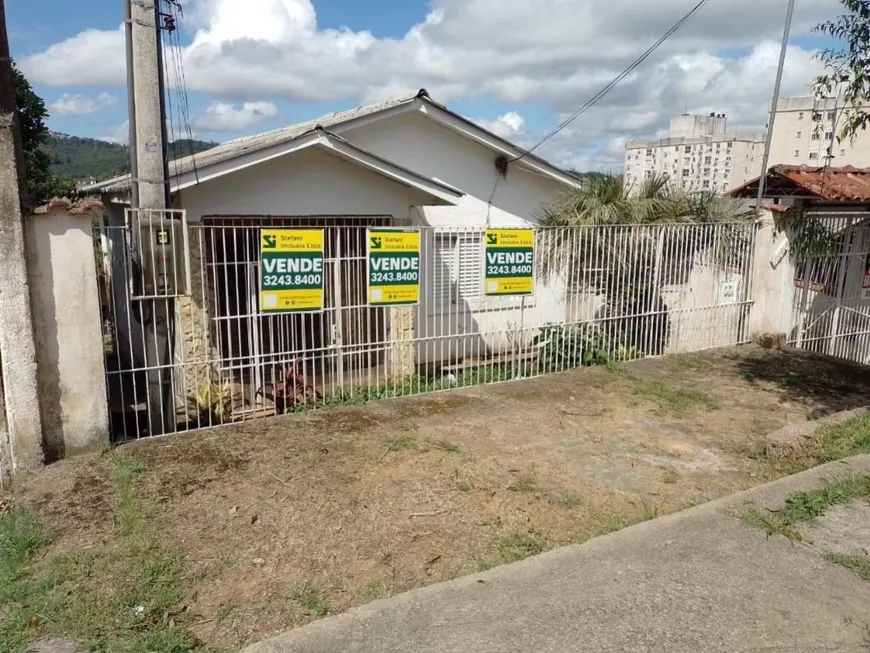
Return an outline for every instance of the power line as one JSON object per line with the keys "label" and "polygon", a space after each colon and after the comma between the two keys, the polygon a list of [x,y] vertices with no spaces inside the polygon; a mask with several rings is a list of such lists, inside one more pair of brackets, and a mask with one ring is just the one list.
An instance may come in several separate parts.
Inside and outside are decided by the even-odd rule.
{"label": "power line", "polygon": [[[193,143],[193,134],[190,117],[189,97],[184,66],[184,61],[179,33],[176,28],[171,35],[171,42],[174,37],[174,58],[177,70],[177,75],[179,83],[178,90],[179,99],[181,106],[183,122],[187,137],[189,154],[195,178],[199,182],[198,172]],[[172,8],[172,16],[175,24],[177,25],[179,17],[183,18],[183,10],[179,0],[168,0]]]}
{"label": "power line", "polygon": [[568,126],[584,113],[597,103],[655,52],[658,48],[686,23],[694,17],[710,0],[700,0],[695,6],[676,23],[646,51],[602,89],[585,103],[574,113],[541,139],[538,143],[519,156],[510,160],[510,162],[518,161],[533,152]]}
{"label": "power line", "polygon": [[[172,141],[177,145],[173,161],[176,178],[180,173],[180,159],[183,151],[178,145],[178,138],[185,139],[195,177],[199,181],[195,158],[187,87],[183,61],[182,47],[178,30],[179,16],[183,17],[183,11],[179,0],[158,0],[168,5],[168,12],[161,11],[162,28],[166,35],[167,46],[164,59],[167,78],[171,78],[171,88],[167,90],[169,127],[172,135]],[[173,93],[176,111],[173,110]]]}

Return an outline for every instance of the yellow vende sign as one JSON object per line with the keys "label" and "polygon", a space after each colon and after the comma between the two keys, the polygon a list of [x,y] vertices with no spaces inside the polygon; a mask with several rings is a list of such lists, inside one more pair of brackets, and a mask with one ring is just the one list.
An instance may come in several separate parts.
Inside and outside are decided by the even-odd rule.
{"label": "yellow vende sign", "polygon": [[266,313],[314,312],[323,310],[324,304],[323,279],[324,231],[319,229],[265,229],[260,231],[260,311]]}
{"label": "yellow vende sign", "polygon": [[490,296],[527,296],[534,294],[534,275],[535,265],[534,250],[535,234],[533,229],[487,229],[484,236],[485,262],[485,295]]}
{"label": "yellow vende sign", "polygon": [[414,230],[368,229],[368,302],[370,306],[414,305],[420,302],[420,232]]}

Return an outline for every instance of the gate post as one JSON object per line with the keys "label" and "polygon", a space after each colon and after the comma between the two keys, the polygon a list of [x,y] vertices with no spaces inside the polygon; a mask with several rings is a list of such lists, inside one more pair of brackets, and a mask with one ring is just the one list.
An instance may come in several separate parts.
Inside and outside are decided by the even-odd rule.
{"label": "gate post", "polygon": [[103,205],[96,201],[73,207],[67,200],[54,200],[28,219],[26,233],[27,266],[30,284],[36,352],[40,411],[42,415],[43,445],[47,462],[71,455],[97,451],[109,444],[105,359],[92,223],[94,216],[103,214]]}
{"label": "gate post", "polygon": [[416,306],[393,307],[390,311],[390,375],[396,380],[413,375],[416,370],[415,346],[414,346]]}
{"label": "gate post", "polygon": [[25,252],[24,218],[19,200],[19,180],[15,164],[16,159],[14,114],[0,109],[0,189],[0,358],[0,414],[0,486],[4,486],[8,473],[40,467],[43,462],[42,427],[38,402],[36,348],[33,330],[32,308],[27,276],[27,264]]}
{"label": "gate post", "polygon": [[794,288],[794,265],[789,256],[789,235],[786,229],[777,229],[772,210],[764,209],[756,222],[757,229],[752,267],[752,301],[748,322],[750,339],[754,341],[762,334],[786,334],[786,340],[790,339],[792,303]]}

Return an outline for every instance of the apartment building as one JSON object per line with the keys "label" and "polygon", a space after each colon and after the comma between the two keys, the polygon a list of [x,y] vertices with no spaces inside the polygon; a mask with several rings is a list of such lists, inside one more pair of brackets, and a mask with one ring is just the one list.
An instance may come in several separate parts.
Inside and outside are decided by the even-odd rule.
{"label": "apartment building", "polygon": [[844,100],[840,98],[817,99],[812,97],[783,99],[778,102],[771,146],[770,165],[803,165],[815,167],[828,165],[840,167],[850,165],[861,168],[870,167],[870,131],[861,131],[853,142],[838,142],[836,135],[842,128],[846,113]]}
{"label": "apartment building", "polygon": [[624,173],[628,183],[635,185],[654,175],[665,176],[689,191],[711,191],[723,193],[759,175],[765,135],[754,133],[727,133],[727,115],[712,113],[708,115],[693,115],[685,114],[672,119],[667,137],[655,140],[639,140],[627,142]]}

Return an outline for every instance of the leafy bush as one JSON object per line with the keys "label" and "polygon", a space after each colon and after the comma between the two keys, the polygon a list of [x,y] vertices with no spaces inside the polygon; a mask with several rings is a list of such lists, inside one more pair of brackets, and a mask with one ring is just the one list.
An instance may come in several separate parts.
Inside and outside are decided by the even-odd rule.
{"label": "leafy bush", "polygon": [[609,363],[615,348],[608,334],[596,324],[581,324],[568,326],[557,325],[544,327],[536,340],[536,345],[539,349],[539,364],[544,371],[559,371],[581,366],[602,365]]}
{"label": "leafy bush", "polygon": [[232,412],[232,385],[227,382],[222,384],[212,383],[200,388],[196,395],[190,398],[188,411],[199,417],[199,423],[203,425],[217,425],[228,421]]}

